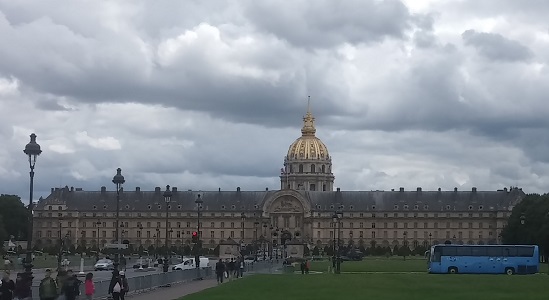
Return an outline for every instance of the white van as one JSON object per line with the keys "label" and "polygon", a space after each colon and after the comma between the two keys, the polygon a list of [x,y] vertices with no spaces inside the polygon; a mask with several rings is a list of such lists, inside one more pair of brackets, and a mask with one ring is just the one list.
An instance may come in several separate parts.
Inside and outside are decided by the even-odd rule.
{"label": "white van", "polygon": [[[195,258],[193,257],[191,258],[183,258],[182,262],[179,264],[174,265],[172,268],[174,270],[182,270],[195,269],[196,267],[195,262]],[[210,268],[210,263],[208,258],[204,257],[200,257],[200,263],[199,267],[202,268]]]}

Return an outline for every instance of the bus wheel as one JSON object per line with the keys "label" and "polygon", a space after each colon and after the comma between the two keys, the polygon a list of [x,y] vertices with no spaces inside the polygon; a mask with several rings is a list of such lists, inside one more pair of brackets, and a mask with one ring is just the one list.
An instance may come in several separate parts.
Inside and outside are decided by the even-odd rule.
{"label": "bus wheel", "polygon": [[506,274],[509,275],[513,275],[515,272],[513,268],[506,268],[505,271]]}
{"label": "bus wheel", "polygon": [[458,273],[458,269],[455,267],[449,267],[448,269],[448,273],[452,274],[456,274]]}

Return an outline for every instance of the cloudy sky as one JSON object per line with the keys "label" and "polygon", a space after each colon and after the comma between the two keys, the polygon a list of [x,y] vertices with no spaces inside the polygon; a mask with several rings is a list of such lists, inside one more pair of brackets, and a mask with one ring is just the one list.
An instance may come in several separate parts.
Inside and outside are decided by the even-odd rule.
{"label": "cloudy sky", "polygon": [[245,190],[277,189],[279,185],[278,174],[289,146],[298,136],[310,94],[319,137],[326,143],[333,160],[336,187],[346,190],[388,190],[392,188],[463,189],[493,190],[516,185],[528,192],[549,192],[549,20],[549,2],[544,0],[424,1],[407,0],[287,1],[264,0],[214,1],[60,1],[0,0],[0,192],[28,197],[28,164],[22,150],[34,131],[43,150],[36,167],[35,188],[37,196],[47,196],[51,187],[72,186],[87,190],[114,189],[111,181],[117,167],[122,167],[127,190],[140,186],[144,191],[168,184],[187,190],[234,190],[238,186]]}

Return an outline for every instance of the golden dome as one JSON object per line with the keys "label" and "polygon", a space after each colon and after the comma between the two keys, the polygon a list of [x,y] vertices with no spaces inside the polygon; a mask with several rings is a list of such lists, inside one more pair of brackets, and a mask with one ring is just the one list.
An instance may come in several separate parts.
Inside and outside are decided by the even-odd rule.
{"label": "golden dome", "polygon": [[302,136],[292,143],[289,148],[287,156],[287,159],[292,160],[329,160],[330,158],[327,148],[320,139],[315,136],[316,130],[314,124],[315,119],[312,115],[308,106],[307,112],[304,118],[303,117],[304,124],[301,130]]}

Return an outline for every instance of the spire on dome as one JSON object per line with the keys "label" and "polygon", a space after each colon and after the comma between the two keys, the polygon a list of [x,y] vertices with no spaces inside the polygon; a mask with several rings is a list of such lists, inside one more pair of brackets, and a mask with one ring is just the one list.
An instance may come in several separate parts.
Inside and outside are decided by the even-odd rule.
{"label": "spire on dome", "polygon": [[302,132],[302,136],[315,136],[316,130],[314,125],[314,121],[315,119],[312,114],[310,110],[310,96],[308,96],[308,99],[307,112],[304,118],[303,117],[304,124],[301,131]]}

